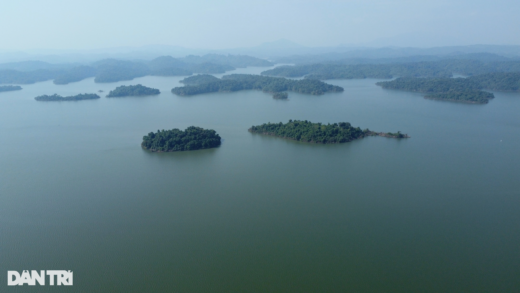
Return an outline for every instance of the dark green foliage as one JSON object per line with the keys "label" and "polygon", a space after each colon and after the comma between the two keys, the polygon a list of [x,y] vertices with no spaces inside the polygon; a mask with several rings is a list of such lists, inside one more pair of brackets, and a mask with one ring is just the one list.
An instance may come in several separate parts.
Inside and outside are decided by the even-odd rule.
{"label": "dark green foliage", "polygon": [[57,76],[54,80],[54,84],[60,84],[58,85],[66,84],[83,80],[83,79],[95,76],[97,72],[97,69],[93,67],[87,66],[79,66],[66,71],[62,74]]}
{"label": "dark green foliage", "polygon": [[44,95],[36,97],[35,100],[40,101],[76,101],[83,100],[98,99],[101,97],[96,94],[80,94],[73,96],[69,96],[65,97],[55,94],[53,95]]}
{"label": "dark green foliage", "polygon": [[207,130],[199,127],[191,126],[184,131],[177,129],[157,131],[157,133],[150,132],[149,134],[143,137],[142,148],[155,152],[162,152],[185,151],[218,147],[221,143],[221,137],[213,130]]}
{"label": "dark green foliage", "polygon": [[471,77],[472,78],[400,78],[390,81],[375,83],[378,85],[386,89],[391,89],[411,91],[415,92],[428,93],[425,98],[429,99],[455,101],[460,102],[485,104],[490,99],[494,98],[493,94],[480,90],[484,87],[475,78]]}
{"label": "dark green foliage", "polygon": [[251,132],[272,135],[304,142],[323,143],[344,143],[373,134],[369,129],[362,130],[358,127],[352,127],[350,123],[344,122],[329,124],[313,123],[309,121],[289,120],[287,124],[279,123],[268,123],[257,126],[253,126],[248,130]]}
{"label": "dark green foliage", "polygon": [[273,94],[273,98],[276,99],[287,99],[288,97],[288,93],[286,92],[277,92]]}
{"label": "dark green foliage", "polygon": [[127,80],[131,80],[135,78],[145,76],[150,74],[150,69],[145,64],[136,62],[116,60],[114,59],[107,59],[95,63],[96,68],[97,66],[98,72],[94,81],[97,83],[104,83],[122,81]]}
{"label": "dark green foliage", "polygon": [[520,91],[520,72],[497,72],[473,76],[466,78],[398,78],[392,81],[378,82],[377,84],[384,88],[430,93],[451,91],[480,90],[484,89],[502,91]]}
{"label": "dark green foliage", "polygon": [[107,97],[116,97],[137,96],[142,96],[157,95],[161,92],[157,89],[147,87],[143,86],[140,84],[136,85],[124,86],[120,86],[113,90],[108,93]]}
{"label": "dark green foliage", "polygon": [[399,131],[397,133],[393,133],[389,132],[385,133],[381,133],[379,134],[380,136],[396,138],[408,138],[408,135],[406,134],[404,134]]}
{"label": "dark green foliage", "polygon": [[475,76],[468,78],[468,79],[475,83],[479,84],[480,88],[491,90],[504,91],[520,91],[520,72],[496,72]]}
{"label": "dark green foliage", "polygon": [[419,77],[451,77],[453,73],[463,74],[468,76],[494,72],[516,72],[520,71],[520,62],[516,61],[494,61],[486,62],[475,60],[439,60],[441,61],[402,63],[380,64],[319,64],[288,66],[282,66],[260,73],[264,75],[290,77],[300,77],[305,76],[305,78],[325,80],[326,79],[344,79],[367,78]]}
{"label": "dark green foliage", "polygon": [[6,86],[0,86],[0,92],[4,92],[11,91],[21,90],[22,88],[20,86],[16,86],[8,85]]}
{"label": "dark green foliage", "polygon": [[464,78],[422,78],[402,77],[391,81],[378,82],[376,84],[386,89],[393,89],[410,91],[414,92],[431,93],[454,91],[479,90],[481,89],[480,85],[470,79]]}
{"label": "dark green foliage", "polygon": [[432,93],[425,96],[426,99],[441,100],[458,102],[473,103],[484,104],[488,103],[490,99],[494,98],[494,94],[478,90],[468,90],[466,91],[453,91],[437,93]]}
{"label": "dark green foliage", "polygon": [[291,91],[308,94],[319,95],[329,92],[342,92],[343,88],[327,84],[317,80],[293,80],[282,78],[269,77],[256,75],[240,74],[224,75],[221,80],[202,84],[179,87],[172,89],[172,93],[182,96],[186,96],[214,92],[230,92],[244,90],[261,90],[265,92],[272,93],[287,91]]}
{"label": "dark green foliage", "polygon": [[221,80],[212,75],[204,74],[200,74],[202,75],[197,75],[185,78],[179,82],[187,85],[195,85],[212,82],[218,81]]}

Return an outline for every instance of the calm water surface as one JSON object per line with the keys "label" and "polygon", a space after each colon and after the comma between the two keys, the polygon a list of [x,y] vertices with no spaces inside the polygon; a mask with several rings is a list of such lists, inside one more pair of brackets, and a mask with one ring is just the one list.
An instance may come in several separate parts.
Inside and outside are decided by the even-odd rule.
{"label": "calm water surface", "polygon": [[[145,77],[126,82],[95,85],[92,78],[60,87],[49,82],[23,86],[23,91],[0,94],[0,292],[520,292],[520,94],[500,93],[488,105],[472,105],[426,100],[419,94],[385,90],[373,85],[377,80],[335,80],[329,82],[346,88],[344,93],[313,96],[290,93],[288,101],[273,100],[270,95],[257,91],[208,94],[181,98],[170,93],[181,77]],[[372,137],[341,145],[311,145],[248,133],[247,129],[252,125],[300,118],[322,123],[346,121],[370,130],[407,132],[413,138],[404,140]],[[149,153],[139,148],[143,135],[158,129],[185,128],[191,125],[215,129],[224,139],[221,147],[210,150],[161,154]],[[104,95],[117,86],[139,83],[162,90],[160,96],[141,98],[120,98],[73,102],[35,102],[34,96],[55,93],[66,95],[104,90]],[[74,270],[74,287],[6,287],[6,271],[67,269]],[[259,73],[263,68],[248,68],[237,72]]]}

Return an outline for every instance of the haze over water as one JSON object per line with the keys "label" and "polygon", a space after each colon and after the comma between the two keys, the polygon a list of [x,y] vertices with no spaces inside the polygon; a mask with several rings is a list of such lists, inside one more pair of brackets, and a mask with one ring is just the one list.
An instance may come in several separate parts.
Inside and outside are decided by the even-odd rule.
{"label": "haze over water", "polygon": [[[23,86],[21,91],[0,94],[0,271],[67,269],[74,270],[74,287],[5,287],[7,292],[403,292],[513,292],[520,287],[520,179],[520,94],[494,92],[496,98],[486,105],[472,105],[426,100],[420,94],[386,90],[376,86],[377,79],[326,81],[344,87],[346,92],[316,96],[289,93],[289,101],[278,101],[259,91],[207,94],[182,98],[169,93],[182,77],[147,77],[126,82],[96,84],[90,79],[60,87],[49,82]],[[315,145],[250,134],[247,128],[267,122],[287,122],[290,118],[324,123],[349,122],[364,129],[408,133],[412,138],[401,140],[371,137],[340,145]],[[172,153],[149,153],[139,147],[144,134],[160,129],[185,128],[192,125],[214,129],[224,138],[218,149]],[[139,84],[160,89],[161,96],[140,98],[119,98],[72,102],[36,102],[33,97],[44,94],[68,95],[104,91],[103,96],[119,85]],[[250,68],[235,71],[258,74],[266,68]],[[4,273],[0,283],[6,284]]]}

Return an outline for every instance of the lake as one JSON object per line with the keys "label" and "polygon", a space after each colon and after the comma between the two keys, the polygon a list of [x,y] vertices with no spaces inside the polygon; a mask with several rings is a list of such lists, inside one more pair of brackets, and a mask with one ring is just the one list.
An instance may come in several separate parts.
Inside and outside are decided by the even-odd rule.
{"label": "lake", "polygon": [[[345,88],[345,92],[313,96],[289,92],[289,101],[275,100],[268,94],[257,91],[206,94],[189,97],[174,96],[170,91],[183,77],[145,77],[126,82],[95,84],[92,78],[67,85],[55,85],[50,81],[24,86],[22,91],[0,93],[0,292],[493,292],[516,292],[520,291],[520,94],[494,92],[496,98],[485,105],[461,104],[423,99],[421,94],[380,89],[374,79],[326,81]],[[344,122],[376,131],[408,133],[411,139],[370,137],[339,145],[306,144],[247,132],[248,127],[268,122],[287,122],[290,118],[325,123]],[[143,136],[159,129],[185,128],[192,125],[216,130],[223,139],[220,148],[179,153],[150,153],[139,147]],[[6,287],[6,270],[73,270],[74,287]],[[160,89],[162,93],[154,97],[104,98],[116,86],[139,84]],[[104,91],[102,99],[74,102],[35,102],[34,97],[44,94],[72,95]],[[259,73],[266,68],[250,68],[234,71],[238,73]]]}

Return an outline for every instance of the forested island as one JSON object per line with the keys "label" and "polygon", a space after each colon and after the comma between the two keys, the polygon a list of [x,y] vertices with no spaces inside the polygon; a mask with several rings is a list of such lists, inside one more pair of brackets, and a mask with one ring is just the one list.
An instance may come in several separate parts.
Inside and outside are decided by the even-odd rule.
{"label": "forested island", "polygon": [[325,144],[344,143],[368,136],[380,136],[394,138],[409,138],[409,136],[398,131],[397,133],[391,133],[375,132],[368,129],[362,130],[358,127],[353,127],[350,123],[346,122],[335,123],[331,124],[313,123],[309,121],[289,120],[289,123],[269,123],[251,127],[248,131],[261,134],[277,136],[282,138],[311,143],[320,143]]}
{"label": "forested island", "polygon": [[56,94],[52,95],[44,95],[36,97],[35,100],[40,101],[74,101],[85,100],[98,99],[101,97],[96,94],[80,94],[73,96],[68,96],[64,97]]}
{"label": "forested island", "polygon": [[9,85],[5,86],[0,86],[0,92],[14,91],[18,90],[22,90],[22,87],[18,86]]}
{"label": "forested island", "polygon": [[206,93],[217,92],[231,92],[243,90],[260,90],[269,93],[276,93],[286,91],[290,91],[307,94],[317,95],[321,95],[328,92],[341,92],[345,89],[341,87],[332,85],[316,80],[291,80],[289,79],[245,74],[234,74],[224,76],[220,79],[214,81],[181,87],[172,88],[172,93],[181,96],[189,96]]}
{"label": "forested island", "polygon": [[213,148],[218,147],[221,143],[221,138],[214,130],[199,128],[201,127],[190,126],[184,131],[178,129],[166,130],[159,130],[155,133],[151,132],[147,135],[143,137],[142,148],[154,152],[163,152],[186,151]]}
{"label": "forested island", "polygon": [[477,81],[471,78],[418,78],[404,77],[389,81],[375,83],[378,85],[386,89],[391,89],[425,93],[427,99],[442,100],[458,102],[484,104],[488,103],[490,99],[494,98],[493,94],[488,92],[482,91],[482,85]]}
{"label": "forested island", "polygon": [[147,87],[140,84],[135,85],[125,86],[120,86],[113,90],[108,93],[107,97],[117,97],[138,96],[144,96],[157,95],[161,92],[157,89]]}

